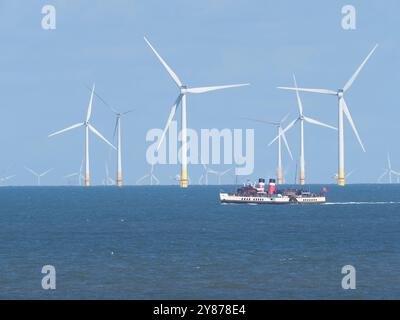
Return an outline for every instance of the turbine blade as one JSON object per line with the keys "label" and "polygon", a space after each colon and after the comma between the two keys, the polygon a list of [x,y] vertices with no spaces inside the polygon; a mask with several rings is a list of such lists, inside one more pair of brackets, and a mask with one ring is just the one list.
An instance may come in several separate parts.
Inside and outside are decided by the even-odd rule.
{"label": "turbine blade", "polygon": [[391,169],[392,174],[397,175],[395,176],[400,176],[400,173],[396,171],[392,170]]}
{"label": "turbine blade", "polygon": [[346,175],[345,177],[348,178],[356,172],[356,170],[353,170],[347,174]]}
{"label": "turbine blade", "polygon": [[65,175],[64,178],[68,178],[80,175],[77,173],[71,173],[73,174]]}
{"label": "turbine blade", "polygon": [[89,103],[88,108],[86,119],[86,121],[87,123],[90,119],[92,111],[93,98],[95,89],[95,84],[93,84],[92,90]]}
{"label": "turbine blade", "polygon": [[361,72],[365,65],[377,48],[378,47],[378,43],[372,50],[367,57],[356,71],[350,79],[346,84],[343,89],[344,92],[348,91],[348,90],[352,85],[358,76],[360,72]]}
{"label": "turbine blade", "polygon": [[178,106],[181,101],[183,95],[181,93],[176,100],[174,104],[171,109],[170,114],[167,121],[166,125],[163,132],[159,143],[157,147],[157,151],[158,151],[162,144],[166,134],[172,121],[174,117]]}
{"label": "turbine blade", "polygon": [[364,152],[366,152],[366,151],[363,144],[356,127],[352,118],[350,112],[344,99],[340,99],[340,100],[342,104],[343,111],[347,118],[354,132],[361,147]]}
{"label": "turbine blade", "polygon": [[197,94],[204,93],[212,91],[221,90],[225,89],[241,87],[251,85],[247,83],[248,84],[236,84],[232,85],[216,86],[204,87],[192,88],[188,88],[185,92]]}
{"label": "turbine blade", "polygon": [[278,140],[281,135],[282,137],[282,134],[284,134],[294,126],[299,119],[298,118],[294,120],[284,129],[284,130],[280,132],[276,138],[269,143],[269,146],[271,146],[274,142]]}
{"label": "turbine blade", "polygon": [[54,169],[52,168],[48,170],[41,174],[40,173],[40,177],[42,177],[46,175]]}
{"label": "turbine blade", "polygon": [[284,87],[278,87],[278,89],[296,91],[312,93],[315,93],[331,95],[337,95],[337,92],[332,90],[320,89],[310,89],[302,88]]}
{"label": "turbine blade", "polygon": [[255,122],[268,124],[273,125],[277,125],[281,124],[279,122],[275,122],[263,120],[250,118],[242,118],[242,119],[251,121]]}
{"label": "turbine blade", "polygon": [[151,175],[148,174],[142,177],[136,181],[136,184],[138,184]]}
{"label": "turbine blade", "polygon": [[156,181],[156,185],[159,185],[160,183],[159,179],[154,175],[152,175],[152,178]]}
{"label": "turbine blade", "polygon": [[304,116],[304,120],[309,123],[312,124],[328,128],[335,130],[339,130],[337,128],[321,122],[311,118]]}
{"label": "turbine blade", "polygon": [[153,52],[157,57],[165,68],[174,81],[178,87],[182,87],[183,84],[179,78],[174,72],[168,65],[155,49],[147,39],[145,36],[144,39],[149,46]]}
{"label": "turbine blade", "polygon": [[279,125],[286,121],[290,115],[290,113],[288,113],[281,119],[280,123],[276,123]]}
{"label": "turbine blade", "polygon": [[[303,107],[299,92],[299,90],[296,90],[296,94],[298,107],[300,115],[303,115]],[[299,88],[298,87],[295,75],[293,75],[294,82],[295,86],[295,88]]]}
{"label": "turbine blade", "polygon": [[115,140],[115,134],[116,136],[118,126],[120,119],[118,116],[116,119],[115,127],[114,130],[113,137]]}
{"label": "turbine blade", "polygon": [[222,172],[221,175],[222,176],[223,176],[232,170],[234,168],[231,168],[227,170]]}
{"label": "turbine blade", "polygon": [[25,166],[24,168],[31,173],[36,176],[38,176],[40,175],[33,170],[28,167]]}
{"label": "turbine blade", "polygon": [[291,151],[287,140],[286,137],[285,133],[281,130],[283,129],[280,129],[282,137],[286,147],[291,159],[293,160],[292,152]]}
{"label": "turbine blade", "polygon": [[122,113],[122,115],[126,115],[133,112],[135,110],[131,109],[133,110],[129,110]]}
{"label": "turbine blade", "polygon": [[74,125],[73,125],[69,127],[53,133],[48,136],[49,137],[50,137],[66,132],[82,126],[85,124],[83,123],[79,123]]}
{"label": "turbine blade", "polygon": [[116,147],[109,142],[100,132],[95,129],[92,125],[88,124],[90,130],[106,143],[115,150],[116,150]]}
{"label": "turbine blade", "polygon": [[[95,96],[106,106],[114,113],[116,114],[119,112],[104,100],[106,99],[103,99],[95,90],[94,92],[94,96]],[[85,85],[88,90],[91,91],[92,91],[92,88],[88,87],[90,86]]]}
{"label": "turbine blade", "polygon": [[381,182],[381,181],[388,173],[387,169],[381,176],[378,176],[380,177],[376,180],[379,182]]}

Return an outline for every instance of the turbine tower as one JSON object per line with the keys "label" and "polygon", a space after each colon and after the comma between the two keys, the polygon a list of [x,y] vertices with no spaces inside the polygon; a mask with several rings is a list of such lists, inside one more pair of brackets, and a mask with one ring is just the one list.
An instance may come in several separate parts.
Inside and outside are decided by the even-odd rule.
{"label": "turbine tower", "polygon": [[89,103],[86,118],[84,122],[82,123],[75,124],[69,127],[51,134],[47,137],[50,137],[67,132],[76,128],[83,127],[85,128],[85,186],[88,187],[90,186],[90,172],[89,149],[89,130],[96,135],[114,149],[116,149],[90,122],[92,112],[93,94],[94,96],[95,85],[93,85]]}
{"label": "turbine tower", "polygon": [[25,169],[35,176],[36,176],[37,180],[37,185],[40,186],[41,184],[41,178],[46,175],[54,169],[50,169],[42,173],[38,173],[31,169],[27,167],[25,167]]}
{"label": "turbine tower", "polygon": [[116,117],[116,121],[114,133],[114,138],[117,133],[117,141],[118,139],[117,146],[117,185],[118,187],[122,187],[123,183],[122,176],[122,152],[121,131],[121,118],[129,113],[133,111],[134,110],[131,110],[121,113],[112,109]]}
{"label": "turbine tower", "polygon": [[[300,123],[300,184],[305,186],[305,152],[304,129],[304,123],[306,122],[310,124],[316,125],[332,129],[337,131],[337,128],[318,121],[314,119],[308,117],[304,115],[303,105],[300,96],[299,91],[296,91],[298,109],[299,113],[298,117],[294,120],[283,130],[283,134],[290,130],[295,124]],[[294,83],[297,89],[297,83],[295,75],[293,75]],[[277,136],[270,144],[274,143],[278,138]]]}
{"label": "turbine tower", "polygon": [[349,110],[344,98],[345,93],[349,90],[352,85],[367,62],[375,51],[379,45],[376,45],[367,57],[356,71],[342,89],[337,90],[315,89],[296,88],[290,87],[277,87],[280,89],[306,92],[337,96],[338,100],[338,150],[338,186],[345,186],[345,159],[344,136],[344,116],[347,118],[363,151],[366,152],[366,151],[360,137]]}
{"label": "turbine tower", "polygon": [[182,152],[181,161],[181,165],[180,186],[183,188],[187,188],[189,183],[188,179],[187,164],[187,127],[186,110],[187,94],[191,93],[195,94],[199,94],[223,89],[239,87],[248,85],[250,84],[243,84],[219,86],[206,87],[190,88],[183,84],[179,78],[158,53],[148,40],[144,36],[144,39],[174,81],[177,86],[179,90],[179,94],[171,110],[164,130],[157,148],[158,151],[164,139],[165,135],[168,130],[171,123],[174,118],[177,109],[180,104],[181,106],[181,129],[182,141],[181,154]]}
{"label": "turbine tower", "polygon": [[251,121],[263,123],[271,125],[276,126],[278,135],[277,134],[277,138],[272,141],[269,145],[270,147],[277,139],[278,141],[278,163],[277,170],[278,184],[282,185],[284,183],[283,179],[282,154],[282,140],[283,140],[289,155],[293,161],[293,157],[288,143],[286,137],[285,132],[283,132],[282,126],[284,122],[285,122],[289,115],[288,113],[287,115],[278,122],[274,122],[262,120],[246,118],[246,119]]}

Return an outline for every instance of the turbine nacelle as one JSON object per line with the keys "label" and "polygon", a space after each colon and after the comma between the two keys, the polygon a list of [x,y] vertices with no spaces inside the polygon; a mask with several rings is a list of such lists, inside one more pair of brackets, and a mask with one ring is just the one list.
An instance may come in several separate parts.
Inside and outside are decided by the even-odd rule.
{"label": "turbine nacelle", "polygon": [[337,93],[337,95],[339,98],[343,98],[344,96],[344,90],[343,89],[339,89]]}
{"label": "turbine nacelle", "polygon": [[180,93],[183,94],[187,94],[188,92],[188,87],[186,86],[181,86],[180,89]]}

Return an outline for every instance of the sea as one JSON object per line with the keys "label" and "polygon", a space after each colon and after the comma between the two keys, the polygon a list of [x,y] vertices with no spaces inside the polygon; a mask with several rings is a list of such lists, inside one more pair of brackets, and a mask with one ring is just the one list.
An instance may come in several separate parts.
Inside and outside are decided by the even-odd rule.
{"label": "sea", "polygon": [[[110,187],[0,187],[0,299],[263,299],[400,299],[400,185],[371,185],[328,186],[328,203],[321,205],[222,205],[219,201],[219,190],[233,191],[235,186],[194,186],[184,191],[176,186]],[[43,289],[42,280],[47,274],[42,272],[45,265],[54,266],[56,289]],[[352,266],[356,289],[344,289],[342,283],[347,274],[342,272],[344,266]],[[325,186],[311,185],[309,190],[319,192]]]}

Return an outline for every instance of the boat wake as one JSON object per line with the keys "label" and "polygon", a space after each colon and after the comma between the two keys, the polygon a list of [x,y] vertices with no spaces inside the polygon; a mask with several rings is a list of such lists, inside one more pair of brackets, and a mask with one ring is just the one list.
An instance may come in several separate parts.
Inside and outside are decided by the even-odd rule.
{"label": "boat wake", "polygon": [[322,204],[325,205],[387,205],[396,204],[400,204],[400,202],[396,201],[398,202],[392,201],[388,201],[390,202],[337,202],[333,203],[333,202]]}

